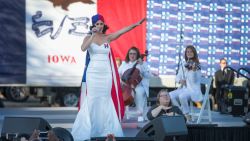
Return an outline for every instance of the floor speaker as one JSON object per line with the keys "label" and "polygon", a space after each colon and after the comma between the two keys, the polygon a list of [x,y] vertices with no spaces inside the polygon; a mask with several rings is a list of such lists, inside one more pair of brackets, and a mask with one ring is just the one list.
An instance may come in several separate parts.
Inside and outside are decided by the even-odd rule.
{"label": "floor speaker", "polygon": [[250,125],[250,112],[248,113],[243,117],[243,121],[248,125]]}
{"label": "floor speaker", "polygon": [[139,137],[150,137],[157,141],[171,141],[176,139],[177,137],[178,139],[178,141],[181,140],[185,140],[185,135],[189,134],[188,133],[187,128],[184,117],[182,116],[161,116],[151,121],[147,124],[140,130],[136,136]]}
{"label": "floor speaker", "polygon": [[42,118],[36,117],[5,117],[3,123],[1,134],[1,138],[4,139],[11,140],[14,138],[18,138],[23,136],[28,137],[32,134],[35,129],[42,131],[47,131],[52,129],[50,125],[47,121]]}

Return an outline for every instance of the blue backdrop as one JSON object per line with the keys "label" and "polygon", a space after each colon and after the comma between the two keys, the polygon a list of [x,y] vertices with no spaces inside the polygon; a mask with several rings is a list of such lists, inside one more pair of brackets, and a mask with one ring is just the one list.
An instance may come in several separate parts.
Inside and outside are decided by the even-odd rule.
{"label": "blue backdrop", "polygon": [[197,48],[202,68],[202,73],[205,75],[213,75],[218,68],[219,59],[224,57],[227,59],[230,66],[236,69],[244,67],[250,66],[250,49],[249,45],[250,41],[250,0],[173,0],[169,1],[155,0],[147,0],[147,48],[149,51],[148,62],[152,71],[157,72],[161,75],[175,75],[179,58],[179,52],[181,52],[181,56],[183,59],[183,52],[187,44],[192,44]]}

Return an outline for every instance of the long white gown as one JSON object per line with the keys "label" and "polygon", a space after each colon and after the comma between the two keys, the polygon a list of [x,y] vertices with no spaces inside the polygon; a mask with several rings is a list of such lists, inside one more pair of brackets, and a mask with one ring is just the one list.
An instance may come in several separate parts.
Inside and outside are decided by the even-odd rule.
{"label": "long white gown", "polygon": [[81,140],[86,140],[92,137],[98,137],[107,136],[107,134],[113,134],[117,137],[123,137],[123,132],[113,103],[111,95],[112,79],[112,75],[110,63],[109,58],[110,47],[108,43],[103,44],[99,45],[92,43],[88,49],[90,56],[90,62],[87,69],[86,86],[87,84],[87,93],[83,98],[83,103],[81,106],[80,110],[77,115],[76,119],[72,128],[72,134],[74,138],[74,141]]}

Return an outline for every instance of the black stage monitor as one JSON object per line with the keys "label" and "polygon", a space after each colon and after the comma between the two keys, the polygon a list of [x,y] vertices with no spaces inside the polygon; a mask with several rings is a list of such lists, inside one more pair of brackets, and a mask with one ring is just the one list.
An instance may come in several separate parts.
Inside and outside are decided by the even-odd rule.
{"label": "black stage monitor", "polygon": [[42,131],[47,131],[52,129],[50,125],[47,121],[42,118],[36,117],[5,117],[3,123],[1,134],[1,138],[4,139],[8,140],[12,140],[15,138],[19,138],[25,136],[23,137],[28,137],[32,134],[35,129]]}
{"label": "black stage monitor", "polygon": [[188,133],[187,127],[185,121],[184,116],[161,116],[153,120],[147,124],[141,129],[137,135],[137,137],[151,137],[155,139],[153,140],[160,141],[171,141],[175,139],[176,138],[181,138],[181,140],[183,140],[185,139],[185,135],[189,134]]}

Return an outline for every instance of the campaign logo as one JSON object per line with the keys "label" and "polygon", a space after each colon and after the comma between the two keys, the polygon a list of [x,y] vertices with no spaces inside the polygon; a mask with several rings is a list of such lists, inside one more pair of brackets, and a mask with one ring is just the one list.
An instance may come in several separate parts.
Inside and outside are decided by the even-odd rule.
{"label": "campaign logo", "polygon": [[223,55],[224,53],[224,49],[216,48],[216,55]]}
{"label": "campaign logo", "polygon": [[209,8],[211,8],[207,5],[202,5],[201,8],[202,11],[209,12]]}
{"label": "campaign logo", "polygon": [[171,21],[177,21],[178,18],[177,18],[176,14],[170,14],[169,19]]}
{"label": "campaign logo", "polygon": [[249,40],[247,36],[241,36],[240,43],[243,44],[248,44],[248,40]]}
{"label": "campaign logo", "polygon": [[233,28],[232,25],[225,25],[225,33],[232,33]]}
{"label": "campaign logo", "polygon": [[223,17],[221,16],[217,16],[217,23],[219,23],[224,24],[225,20],[224,15]]}
{"label": "campaign logo", "polygon": [[177,25],[169,25],[168,23],[168,27],[169,31],[173,32],[180,31],[179,26],[180,25],[175,26]]}
{"label": "campaign logo", "polygon": [[217,8],[218,12],[223,13],[221,12],[225,12],[225,8],[223,4],[223,6],[218,5],[220,6],[217,6]]}
{"label": "campaign logo", "polygon": [[207,70],[207,75],[209,76],[213,76],[216,71],[216,69],[212,67],[208,67]]}
{"label": "campaign logo", "polygon": [[210,3],[210,7],[209,10],[212,11],[217,11],[217,5],[218,7],[217,3]]}
{"label": "campaign logo", "polygon": [[161,14],[162,18],[163,19],[164,19],[168,20],[170,16],[170,13],[168,12],[162,12],[162,16]]}
{"label": "campaign logo", "polygon": [[205,23],[208,23],[209,21],[209,17],[204,15],[205,16],[201,16],[201,21]]}
{"label": "campaign logo", "polygon": [[148,60],[153,63],[159,63],[160,59],[159,61],[159,57],[154,56],[150,55],[148,57],[149,59]]}
{"label": "campaign logo", "polygon": [[161,39],[162,43],[163,41],[167,42],[169,40],[169,36],[168,33],[161,33]]}
{"label": "campaign logo", "polygon": [[241,4],[241,11],[244,12],[248,12],[250,8],[249,9],[249,4]]}
{"label": "campaign logo", "polygon": [[195,2],[194,5],[194,10],[200,11],[202,7],[202,4],[199,2]]}
{"label": "campaign logo", "polygon": [[200,39],[200,43],[204,45],[204,44],[208,44],[209,42],[208,38],[206,37],[201,37]]}
{"label": "campaign logo", "polygon": [[193,15],[189,14],[191,13],[186,13],[185,18],[185,22],[188,23],[186,22],[193,23],[193,19],[194,21]]}
{"label": "campaign logo", "polygon": [[176,62],[175,58],[169,57],[168,58],[166,54],[165,56],[167,60],[167,64],[169,65],[170,64],[175,64],[175,60]]}
{"label": "campaign logo", "polygon": [[246,23],[249,21],[249,16],[247,15],[241,15],[240,21]]}
{"label": "campaign logo", "polygon": [[233,16],[231,15],[225,15],[225,21],[228,22],[232,22],[233,20]]}
{"label": "campaign logo", "polygon": [[[200,54],[204,54],[204,55],[208,54],[208,49],[207,48],[203,48],[201,46],[197,52]],[[196,47],[197,47],[197,46],[196,45]]]}
{"label": "campaign logo", "polygon": [[190,35],[192,34],[193,30],[193,25],[191,24],[186,24],[188,25],[184,26],[184,32]]}
{"label": "campaign logo", "polygon": [[210,55],[207,59],[207,64],[210,65],[214,65],[215,63],[215,57],[211,56]]}
{"label": "campaign logo", "polygon": [[224,54],[231,54],[232,52],[232,47],[224,47]]}
{"label": "campaign logo", "polygon": [[232,44],[238,44],[236,45],[240,44],[240,39],[236,38],[233,38],[232,40]]}
{"label": "campaign logo", "polygon": [[208,54],[215,54],[216,52],[216,47],[214,46],[209,46],[208,49]]}
{"label": "campaign logo", "polygon": [[225,44],[232,44],[232,36],[225,36],[224,40]]}
{"label": "campaign logo", "polygon": [[209,17],[209,21],[212,22],[216,22],[217,20],[217,14],[210,14]]}
{"label": "campaign logo", "polygon": [[236,66],[240,64],[240,60],[239,62],[238,58],[234,58],[236,59],[231,59],[231,65],[232,65]]}
{"label": "campaign logo", "polygon": [[241,33],[248,33],[250,29],[249,26],[245,25],[246,26],[242,25],[241,28]]}
{"label": "campaign logo", "polygon": [[219,44],[224,44],[224,38],[221,38],[217,37],[216,40],[216,44],[221,45]]}
{"label": "campaign logo", "polygon": [[237,13],[241,12],[241,8],[238,6],[233,6],[233,10],[231,10],[235,13],[236,13],[239,12]]}
{"label": "campaign logo", "polygon": [[156,42],[160,42],[162,38],[161,37],[161,36],[154,34],[152,34],[151,39],[152,41]]}
{"label": "campaign logo", "polygon": [[159,56],[160,60],[159,58],[160,62],[161,63],[167,63],[168,56],[166,55],[161,55]]}
{"label": "campaign logo", "polygon": [[186,2],[185,2],[181,1],[183,2],[178,2],[178,8],[182,10],[185,10],[186,8]]}
{"label": "campaign logo", "polygon": [[[161,53],[166,53],[164,52],[168,53],[168,47],[169,49],[168,44],[162,44],[161,42],[159,50]],[[159,46],[159,45],[158,44],[158,46]]]}
{"label": "campaign logo", "polygon": [[233,23],[235,23],[236,24],[240,22],[241,20],[240,16],[234,16],[232,17]]}
{"label": "campaign logo", "polygon": [[233,10],[233,5],[231,3],[227,4],[229,3],[225,4],[225,11],[230,12],[234,11]]}
{"label": "campaign logo", "polygon": [[232,29],[234,34],[239,34],[241,31],[241,29],[239,28],[234,28]]}
{"label": "campaign logo", "polygon": [[152,17],[154,20],[158,20],[162,19],[162,15],[158,13],[153,13]]}
{"label": "campaign logo", "polygon": [[154,2],[153,4],[153,8],[156,9],[161,9],[163,5],[160,3]]}
{"label": "campaign logo", "polygon": [[209,25],[209,33],[216,33],[217,30],[217,26],[215,25]]}
{"label": "campaign logo", "polygon": [[224,33],[225,32],[224,28],[218,27],[216,29],[217,34],[218,33]]}
{"label": "campaign logo", "polygon": [[248,53],[248,48],[246,47],[240,47],[240,55],[247,55]]}
{"label": "campaign logo", "polygon": [[170,2],[168,1],[162,1],[162,5],[163,3],[162,8],[166,9],[170,9]]}
{"label": "campaign logo", "polygon": [[245,57],[241,57],[240,60],[240,65],[247,65],[248,59]]}
{"label": "campaign logo", "polygon": [[215,35],[211,36],[213,35],[209,35],[208,38],[209,43],[211,44],[215,44],[216,42],[216,36]]}
{"label": "campaign logo", "polygon": [[168,72],[166,71],[167,69],[166,65],[160,65],[159,68],[159,73],[162,74],[166,74]]}
{"label": "campaign logo", "polygon": [[194,11],[194,5],[192,4],[186,4],[186,11]]}
{"label": "campaign logo", "polygon": [[209,29],[209,28],[205,26],[201,26],[201,30],[200,28],[202,34],[208,33]]}
{"label": "campaign logo", "polygon": [[149,19],[153,19],[153,16],[154,12],[152,11],[147,11],[147,16]]}
{"label": "campaign logo", "polygon": [[148,46],[148,51],[155,54],[159,54],[160,52],[160,46],[154,45],[151,44],[153,43],[149,43]]}
{"label": "campaign logo", "polygon": [[194,21],[201,21],[201,13],[194,13],[193,17]]}
{"label": "campaign logo", "polygon": [[173,36],[168,36],[168,39],[169,43],[176,43],[177,39],[177,37]]}
{"label": "campaign logo", "polygon": [[[180,47],[177,46],[169,46],[167,47],[165,52],[169,54],[175,54],[176,53],[178,48]],[[167,45],[166,44],[166,46],[167,46]]]}
{"label": "campaign logo", "polygon": [[192,44],[193,43],[192,38],[193,37],[185,36],[184,39],[184,43],[187,44]]}
{"label": "campaign logo", "polygon": [[193,35],[193,42],[196,43],[200,43],[201,38],[200,35]]}

